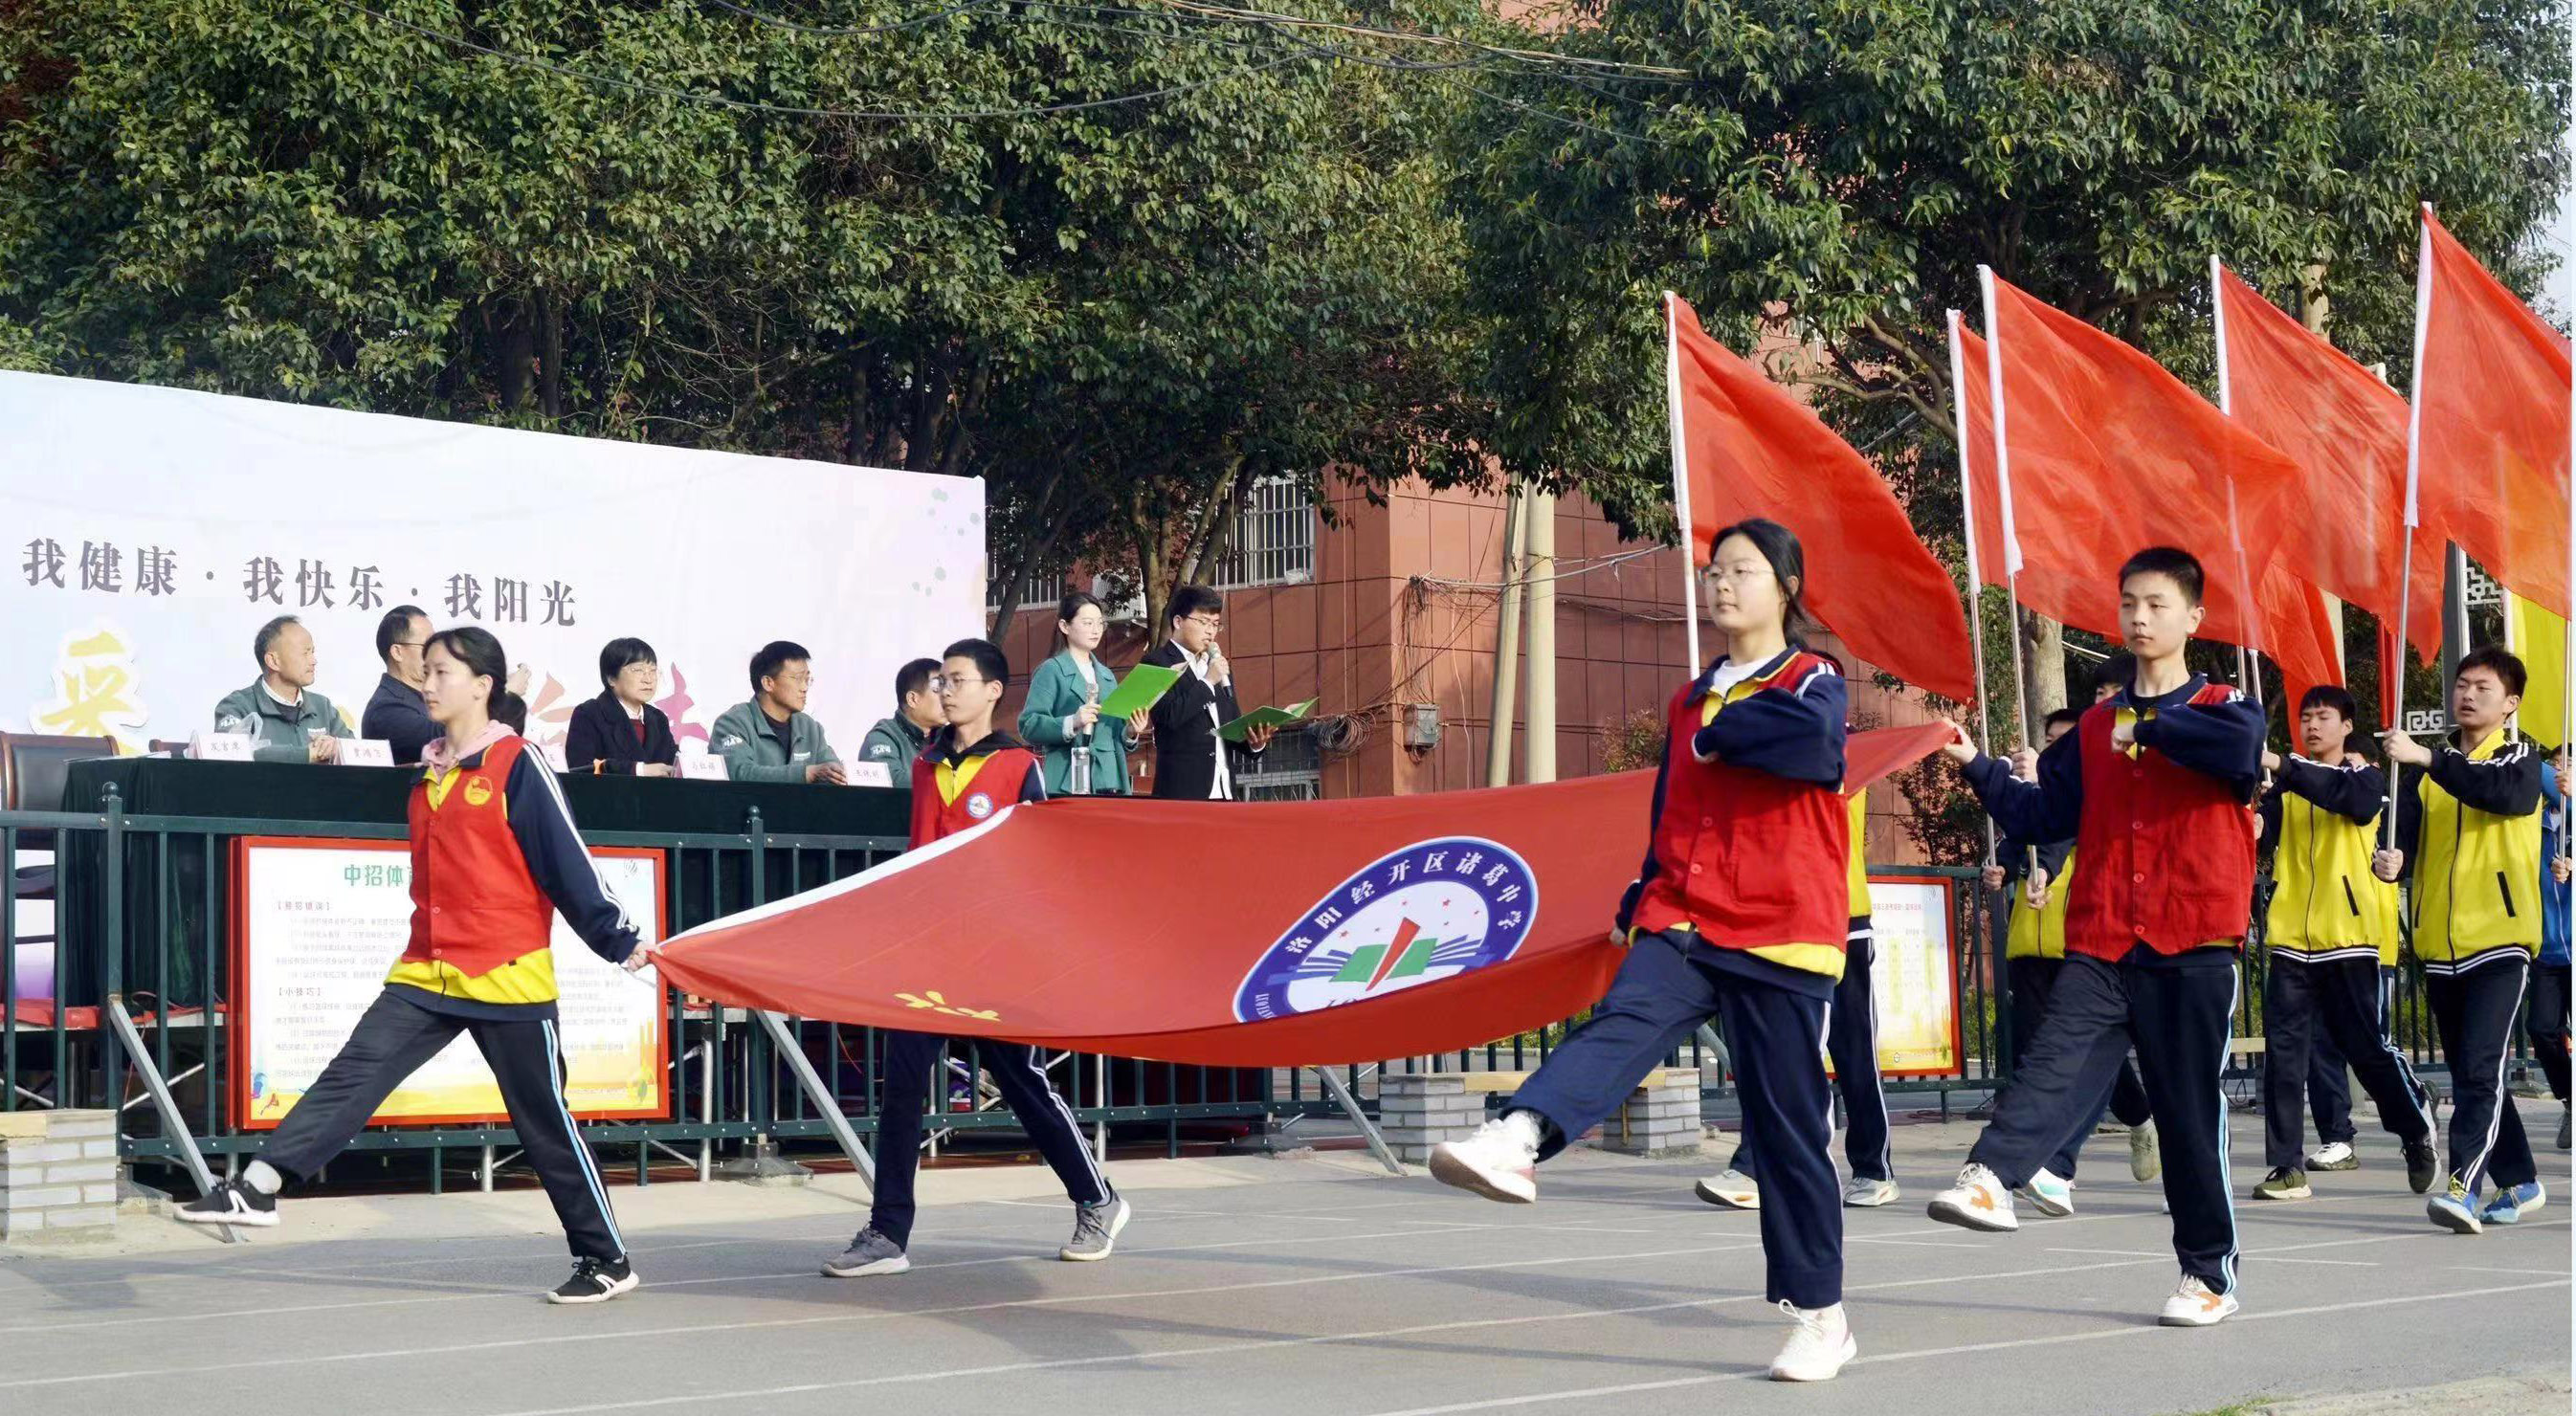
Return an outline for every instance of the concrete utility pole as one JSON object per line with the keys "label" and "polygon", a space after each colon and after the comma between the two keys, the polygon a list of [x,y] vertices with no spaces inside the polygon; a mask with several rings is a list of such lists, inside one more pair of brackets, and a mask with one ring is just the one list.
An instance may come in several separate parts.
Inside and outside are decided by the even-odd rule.
{"label": "concrete utility pole", "polygon": [[1528,654],[1530,683],[1524,780],[1533,783],[1556,781],[1557,699],[1555,636],[1555,496],[1545,490],[1533,490],[1527,495]]}
{"label": "concrete utility pole", "polygon": [[1509,785],[1515,713],[1522,612],[1524,563],[1529,503],[1516,482],[1508,488],[1505,507],[1503,562],[1504,585],[1501,596],[1491,697],[1490,726],[1484,785],[1491,787]]}

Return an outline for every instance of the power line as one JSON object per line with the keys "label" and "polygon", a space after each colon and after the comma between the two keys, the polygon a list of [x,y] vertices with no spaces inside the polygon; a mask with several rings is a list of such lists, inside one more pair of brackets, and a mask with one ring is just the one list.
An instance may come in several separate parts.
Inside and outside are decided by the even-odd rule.
{"label": "power line", "polygon": [[924,122],[1033,117],[1112,107],[1175,96],[1297,62],[1317,62],[1312,54],[1292,54],[1203,79],[1141,92],[1102,98],[1023,107],[968,110],[853,110],[780,105],[678,88],[571,67],[533,56],[509,52],[381,13],[355,0],[331,0],[338,7],[462,51],[471,52],[584,83],[681,101],[788,117],[897,122]]}
{"label": "power line", "polygon": [[963,0],[948,7],[887,24],[855,27],[811,25],[765,14],[725,0],[708,0],[717,7],[778,28],[816,36],[844,37],[873,35],[900,31],[973,10],[988,8],[999,0]]}

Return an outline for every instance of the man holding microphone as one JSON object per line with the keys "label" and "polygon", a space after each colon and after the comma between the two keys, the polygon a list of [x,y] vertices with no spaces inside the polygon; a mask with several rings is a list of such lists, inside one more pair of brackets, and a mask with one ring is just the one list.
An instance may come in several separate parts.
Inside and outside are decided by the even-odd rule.
{"label": "man holding microphone", "polygon": [[[1241,715],[1231,678],[1231,668],[1217,643],[1223,625],[1223,603],[1216,591],[1204,585],[1186,584],[1175,588],[1169,607],[1169,638],[1143,658],[1145,663],[1180,669],[1181,677],[1150,710],[1156,746],[1152,794],[1162,800],[1234,800],[1237,761],[1218,728]],[[1267,749],[1275,730],[1265,727],[1248,730],[1245,747],[1255,757]]]}

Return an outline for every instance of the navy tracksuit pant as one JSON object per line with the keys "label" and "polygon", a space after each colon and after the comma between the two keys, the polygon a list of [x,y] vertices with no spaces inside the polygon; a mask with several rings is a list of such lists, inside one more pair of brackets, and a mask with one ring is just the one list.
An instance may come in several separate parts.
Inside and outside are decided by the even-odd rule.
{"label": "navy tracksuit pant", "polygon": [[[1846,1114],[1845,1152],[1853,1177],[1892,1181],[1891,1123],[1878,1062],[1871,967],[1874,962],[1874,939],[1867,916],[1853,920],[1844,975],[1835,988],[1827,1020],[1826,1051]],[[1758,1159],[1749,1132],[1741,1135],[1729,1168],[1759,1181]]]}
{"label": "navy tracksuit pant", "polygon": [[2064,1142],[2070,1125],[2090,1113],[2134,1045],[2161,1145],[2164,1193],[2172,1211],[2174,1246],[2181,1269],[2221,1294],[2235,1289],[2238,1249],[2227,1157],[2227,1108],[2221,1085],[2239,984],[2235,951],[2208,947],[2168,958],[2138,945],[2116,965],[2088,956],[2069,956],[2051,995],[2046,1016],[1970,1155],[2010,1188],[2024,1184]]}
{"label": "navy tracksuit pant", "polygon": [[583,1140],[561,1092],[565,1074],[556,1019],[544,1015],[507,1021],[453,1014],[410,1001],[416,990],[391,985],[363,1014],[349,1039],[273,1133],[261,1157],[290,1180],[308,1179],[344,1148],[396,1088],[462,1032],[471,1035],[493,1073],[522,1151],[540,1177],[574,1256],[613,1261],[626,1254],[600,1173]]}
{"label": "navy tracksuit pant", "polygon": [[2536,1180],[2536,1163],[2512,1096],[2504,1086],[2509,1047],[2526,987],[2531,955],[2519,949],[2504,949],[2475,959],[2471,966],[2449,974],[2427,972],[2426,995],[2455,1087],[2448,1132],[2451,1177],[2474,1198],[2489,1177],[2502,1189]]}
{"label": "navy tracksuit pant", "polygon": [[[926,1108],[948,1040],[938,1035],[888,1030],[879,1033],[884,1050],[875,1155],[877,1171],[870,1225],[899,1246],[908,1248],[916,1211],[915,1187]],[[1112,1191],[1082,1134],[1071,1109],[1053,1087],[1030,1046],[979,1039],[974,1042],[977,1061],[990,1076],[1018,1122],[1077,1203],[1098,1204],[1109,1201]]]}
{"label": "navy tracksuit pant", "polygon": [[[2374,958],[2307,960],[2287,950],[2273,949],[2267,956],[2264,1027],[2266,1042],[2265,1087],[2266,1165],[2275,1168],[2303,1168],[2304,1098],[2316,1086],[2311,1050],[2319,1040],[2332,1040],[2337,1071],[2348,1065],[2359,1072],[2387,1130],[2411,1145],[2430,1138],[2433,1126],[2431,1096],[2388,1037],[2381,969]],[[2342,1140],[2351,1138],[2348,1089],[2341,1108]]]}
{"label": "navy tracksuit pant", "polygon": [[[2046,1167],[2050,1173],[2068,1181],[2075,1179],[2081,1148],[2094,1133],[2106,1114],[2133,1128],[2151,1120],[2151,1109],[2135,1066],[2124,1058],[2110,1086],[2071,1130]],[[2011,1044],[2016,1070],[2029,1050],[2048,1007],[2048,1000],[2065,965],[2063,957],[2022,957],[2007,961],[2007,980],[2011,995]]]}
{"label": "navy tracksuit pant", "polygon": [[[2348,1060],[2331,1035],[2320,1029],[2311,1040],[2307,1095],[2320,1143],[2353,1143],[2358,1135],[2353,1121]],[[2392,1042],[2395,1017],[2397,969],[2381,965],[2379,971],[2379,1023],[2382,1042]]]}
{"label": "navy tracksuit pant", "polygon": [[1514,1098],[1512,1109],[1530,1111],[1545,1120],[1542,1160],[1614,1114],[1641,1080],[1702,1023],[1716,1017],[1725,1038],[1742,1100],[1746,1136],[1762,1157],[1766,1189],[1759,1219],[1766,1261],[1766,1300],[1815,1310],[1841,1302],[1843,1214],[1831,1147],[1831,1089],[1822,1059],[1828,999],[1748,976],[1720,958],[1722,952],[1684,930],[1639,937],[1592,1017],[1562,1043]]}

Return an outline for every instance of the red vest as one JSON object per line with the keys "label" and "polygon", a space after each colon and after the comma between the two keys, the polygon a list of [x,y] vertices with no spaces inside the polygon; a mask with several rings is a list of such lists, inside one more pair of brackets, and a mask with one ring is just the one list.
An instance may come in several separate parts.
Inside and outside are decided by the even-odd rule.
{"label": "red vest", "polygon": [[[1020,800],[1029,773],[1039,770],[1038,758],[1026,748],[1009,746],[979,757],[970,756],[949,770],[934,750],[915,762],[912,785],[911,845],[916,848],[979,825]],[[943,772],[952,785],[963,778],[952,799],[943,788]]]}
{"label": "red vest", "polygon": [[414,909],[405,963],[443,962],[469,977],[481,976],[526,955],[549,948],[554,907],[533,880],[509,823],[504,789],[513,765],[529,743],[514,734],[487,748],[480,766],[455,772],[434,806],[431,783],[424,777],[411,794],[408,811]]}
{"label": "red vest", "polygon": [[[1692,753],[1692,738],[1702,725],[1703,699],[1693,693],[1696,681],[1678,690],[1667,707],[1668,743],[1662,815],[1653,824],[1652,848],[1657,868],[1639,900],[1632,923],[1645,934],[1687,925],[1716,947],[1762,951],[1775,962],[1837,977],[1851,917],[1848,884],[1849,812],[1838,790],[1720,761],[1702,762]],[[1800,651],[1767,677],[1738,687],[1738,697],[1769,683],[1794,680],[1824,661]]]}
{"label": "red vest", "polygon": [[[2248,932],[2256,862],[2254,815],[2223,780],[2179,766],[2152,748],[2139,748],[2134,758],[2112,746],[2117,701],[2088,710],[2078,726],[2083,798],[2066,920],[2067,952],[2117,961],[2141,941],[2170,956],[2218,942],[2241,945]],[[2191,697],[2194,706],[2226,702],[2234,690],[2213,683]]]}

